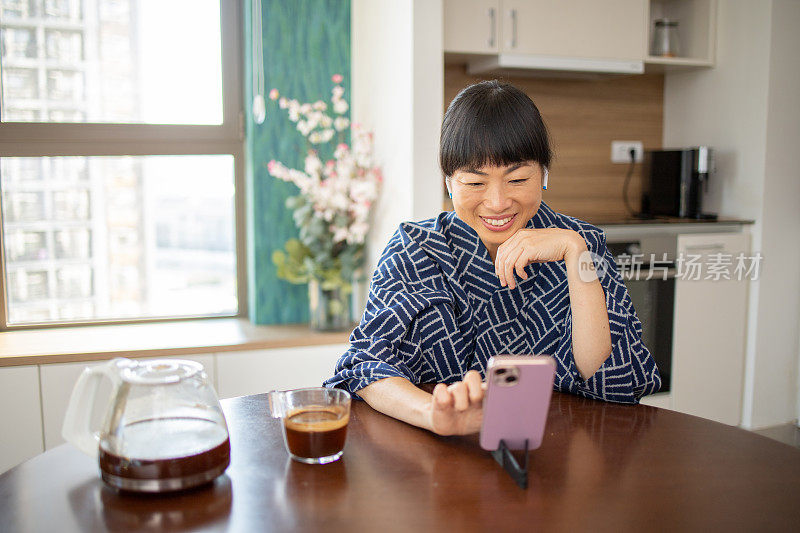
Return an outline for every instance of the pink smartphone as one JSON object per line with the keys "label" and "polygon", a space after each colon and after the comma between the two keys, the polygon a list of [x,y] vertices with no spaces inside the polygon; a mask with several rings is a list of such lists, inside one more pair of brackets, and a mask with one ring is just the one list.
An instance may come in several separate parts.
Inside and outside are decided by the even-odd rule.
{"label": "pink smartphone", "polygon": [[555,360],[549,356],[529,356],[499,355],[489,359],[487,367],[487,389],[483,406],[483,419],[479,443],[484,450],[497,450],[502,439],[509,449],[523,449],[527,438],[529,450],[537,448],[541,445],[552,391],[555,371]]}

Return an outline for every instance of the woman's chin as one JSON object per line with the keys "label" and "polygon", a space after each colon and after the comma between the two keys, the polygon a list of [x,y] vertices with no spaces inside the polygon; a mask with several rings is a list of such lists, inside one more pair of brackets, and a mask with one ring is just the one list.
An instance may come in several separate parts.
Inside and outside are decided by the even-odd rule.
{"label": "woman's chin", "polygon": [[495,248],[502,244],[516,232],[516,228],[510,228],[501,232],[496,232],[482,228],[478,232],[479,236],[484,244],[489,248],[493,247]]}

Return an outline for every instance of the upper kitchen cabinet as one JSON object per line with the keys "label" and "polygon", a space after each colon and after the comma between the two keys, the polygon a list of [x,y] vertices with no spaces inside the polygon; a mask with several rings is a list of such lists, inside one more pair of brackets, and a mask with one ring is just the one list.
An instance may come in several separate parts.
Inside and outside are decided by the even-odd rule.
{"label": "upper kitchen cabinet", "polygon": [[[716,22],[717,0],[649,0],[648,53],[645,59],[646,70],[657,72],[695,68],[706,68],[713,67],[715,59],[716,37]],[[667,50],[663,38],[666,32],[671,50]],[[669,21],[668,25],[663,24],[665,19]]]}
{"label": "upper kitchen cabinet", "polygon": [[643,52],[646,48],[647,3],[642,0],[501,0],[491,1],[469,0],[444,0],[444,47],[451,59],[464,59],[462,54],[494,54],[489,56],[466,58],[471,75],[500,70],[523,74],[530,70],[583,71],[626,73],[641,73],[643,69]]}
{"label": "upper kitchen cabinet", "polygon": [[502,35],[502,52],[576,58],[627,60],[637,61],[642,59],[641,54],[646,38],[646,32],[643,24],[646,19],[646,4],[640,0],[503,0]]}
{"label": "upper kitchen cabinet", "polygon": [[[708,67],[713,65],[716,0],[444,0],[444,44],[445,58],[448,63],[466,63],[470,74],[496,73],[510,75],[523,75],[546,71],[636,74],[644,72],[646,63],[649,69]],[[678,50],[676,57],[651,56],[650,51],[656,35],[656,20],[669,19],[667,32]]]}
{"label": "upper kitchen cabinet", "polygon": [[444,0],[444,51],[449,52],[455,52],[471,54],[495,54],[500,51],[499,40],[500,0]]}

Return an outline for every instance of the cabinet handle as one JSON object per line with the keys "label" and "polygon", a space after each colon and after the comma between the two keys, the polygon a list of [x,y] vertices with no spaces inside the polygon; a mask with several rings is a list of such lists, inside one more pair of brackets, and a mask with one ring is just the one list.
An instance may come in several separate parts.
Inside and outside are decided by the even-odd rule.
{"label": "cabinet handle", "polygon": [[[655,268],[644,266],[637,272],[639,273],[628,270],[621,274],[622,280],[629,282],[641,282],[646,283],[652,281],[663,281],[677,278],[677,270],[674,268],[670,268],[666,269],[666,276],[661,268],[655,274]],[[651,270],[654,270],[651,278],[647,280]]]}
{"label": "cabinet handle", "polygon": [[490,20],[490,36],[488,40],[488,46],[494,48],[495,44],[496,35],[495,10],[494,8],[489,8],[488,13]]}
{"label": "cabinet handle", "polygon": [[512,27],[511,47],[516,49],[517,43],[517,10],[513,8],[510,12]]}
{"label": "cabinet handle", "polygon": [[713,253],[722,253],[726,252],[726,245],[722,242],[718,242],[716,243],[710,243],[685,246],[684,253],[695,255],[709,255]]}

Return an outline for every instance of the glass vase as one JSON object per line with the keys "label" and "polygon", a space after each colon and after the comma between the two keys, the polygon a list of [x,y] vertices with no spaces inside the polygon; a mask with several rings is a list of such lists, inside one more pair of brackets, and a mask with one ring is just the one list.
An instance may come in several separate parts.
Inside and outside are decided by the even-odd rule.
{"label": "glass vase", "polygon": [[310,280],[309,285],[309,301],[310,325],[312,329],[320,331],[342,331],[347,329],[351,326],[350,311],[350,293],[340,288],[327,290],[322,288],[320,283],[316,280]]}

